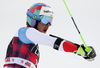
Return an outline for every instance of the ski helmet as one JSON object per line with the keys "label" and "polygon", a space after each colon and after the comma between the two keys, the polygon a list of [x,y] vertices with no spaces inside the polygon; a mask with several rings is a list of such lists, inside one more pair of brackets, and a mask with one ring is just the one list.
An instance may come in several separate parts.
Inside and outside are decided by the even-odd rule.
{"label": "ski helmet", "polygon": [[47,5],[43,3],[36,3],[32,5],[27,11],[27,24],[28,22],[27,27],[29,24],[30,27],[34,27],[36,25],[37,21],[39,21],[46,25],[46,24],[50,23],[51,24],[53,17],[53,12],[50,6]]}

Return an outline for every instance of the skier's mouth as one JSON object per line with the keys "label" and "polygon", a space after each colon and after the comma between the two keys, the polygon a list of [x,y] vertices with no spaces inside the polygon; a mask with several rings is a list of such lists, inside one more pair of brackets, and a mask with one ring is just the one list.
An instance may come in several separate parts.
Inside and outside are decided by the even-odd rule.
{"label": "skier's mouth", "polygon": [[48,29],[44,29],[45,34],[47,30]]}

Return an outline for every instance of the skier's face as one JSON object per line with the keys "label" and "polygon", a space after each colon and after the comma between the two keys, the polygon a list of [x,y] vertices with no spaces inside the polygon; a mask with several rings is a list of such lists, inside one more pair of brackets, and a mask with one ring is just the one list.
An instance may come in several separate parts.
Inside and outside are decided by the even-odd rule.
{"label": "skier's face", "polygon": [[40,32],[45,33],[46,33],[50,25],[50,23],[49,23],[46,25],[43,24],[39,22],[37,26],[37,28]]}

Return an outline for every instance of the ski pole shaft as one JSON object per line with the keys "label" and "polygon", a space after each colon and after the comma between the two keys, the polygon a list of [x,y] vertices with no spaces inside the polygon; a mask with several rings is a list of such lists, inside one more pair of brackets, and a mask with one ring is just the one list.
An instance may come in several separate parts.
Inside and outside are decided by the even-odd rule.
{"label": "ski pole shaft", "polygon": [[64,3],[70,16],[78,32],[86,48],[86,50],[88,53],[91,49],[87,47],[87,46],[79,30],[77,26],[71,13],[69,10],[69,9],[65,1],[66,0],[63,0]]}

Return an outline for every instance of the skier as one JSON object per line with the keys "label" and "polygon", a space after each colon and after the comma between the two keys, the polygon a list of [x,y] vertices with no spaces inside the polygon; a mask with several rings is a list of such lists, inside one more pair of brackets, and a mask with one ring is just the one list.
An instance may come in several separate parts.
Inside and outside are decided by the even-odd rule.
{"label": "skier", "polygon": [[59,37],[52,35],[47,35],[45,34],[50,26],[52,25],[53,13],[53,12],[50,6],[47,5],[43,3],[36,3],[32,5],[27,11],[27,23],[26,21],[27,27],[23,27],[18,30],[15,35],[11,41],[8,46],[7,52],[5,60],[4,68],[37,68],[37,64],[39,61],[39,56],[40,56],[39,52],[39,48],[38,44],[46,45],[51,47],[57,50],[64,51],[64,52],[68,52],[77,54],[81,56],[85,59],[87,60],[91,60],[92,62],[96,56],[96,54],[93,47],[92,46],[88,47],[90,46],[87,47],[91,49],[91,50],[87,52],[86,49],[87,48],[83,45],[81,45],[74,43],[71,42],[63,39]]}

